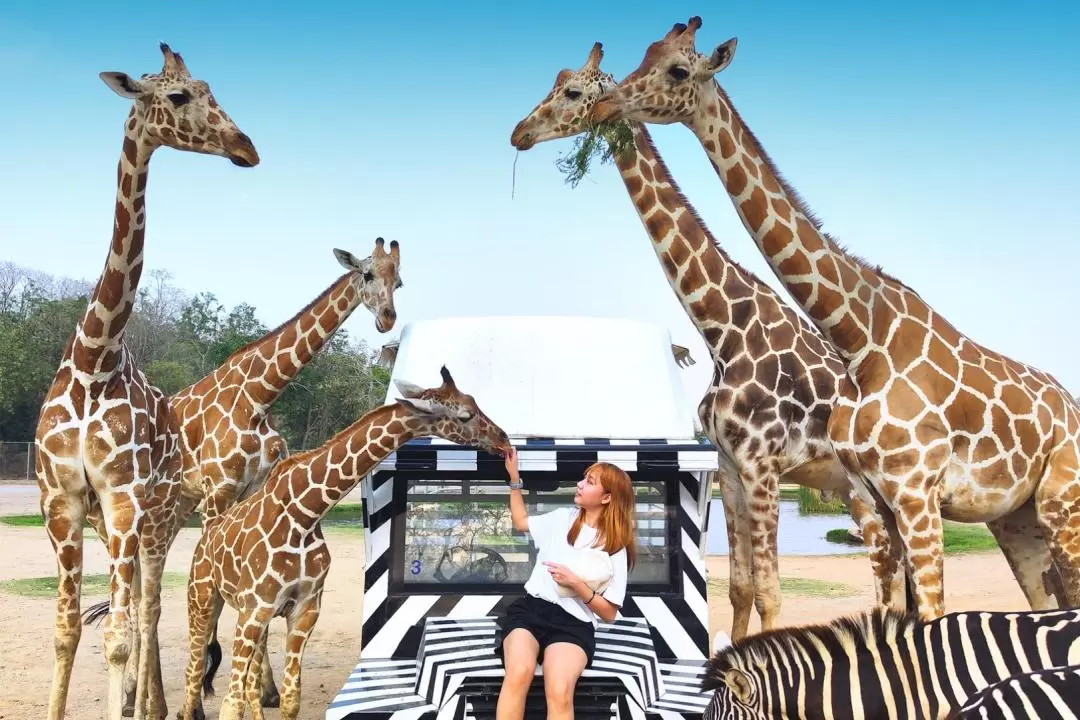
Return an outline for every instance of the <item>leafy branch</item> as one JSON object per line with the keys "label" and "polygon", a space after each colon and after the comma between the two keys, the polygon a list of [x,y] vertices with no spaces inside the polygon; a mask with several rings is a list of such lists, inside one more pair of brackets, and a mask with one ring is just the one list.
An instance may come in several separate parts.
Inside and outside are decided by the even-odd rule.
{"label": "leafy branch", "polygon": [[633,133],[628,123],[623,121],[612,123],[606,122],[591,126],[586,131],[575,138],[573,149],[566,155],[560,156],[556,161],[556,165],[560,172],[566,176],[565,181],[573,187],[577,186],[598,160],[602,165],[627,156],[634,151],[635,142]]}

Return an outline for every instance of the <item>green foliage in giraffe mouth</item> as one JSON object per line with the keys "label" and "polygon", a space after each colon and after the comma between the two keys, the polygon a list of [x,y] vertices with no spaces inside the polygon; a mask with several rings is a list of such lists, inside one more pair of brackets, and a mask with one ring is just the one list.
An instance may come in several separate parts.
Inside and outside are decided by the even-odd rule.
{"label": "green foliage in giraffe mouth", "polygon": [[634,137],[629,124],[625,120],[616,122],[605,122],[592,126],[585,132],[576,137],[571,152],[556,159],[556,166],[565,177],[565,181],[575,188],[587,174],[598,159],[601,165],[612,161],[626,153],[633,153],[635,144]]}

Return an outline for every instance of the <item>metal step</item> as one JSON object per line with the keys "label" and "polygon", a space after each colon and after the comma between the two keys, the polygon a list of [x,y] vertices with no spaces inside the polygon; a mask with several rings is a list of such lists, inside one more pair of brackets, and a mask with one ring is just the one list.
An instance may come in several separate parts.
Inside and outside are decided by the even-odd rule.
{"label": "metal step", "polygon": [[[574,720],[610,720],[617,712],[612,708],[626,691],[622,682],[612,678],[580,678],[576,686],[574,701]],[[464,681],[458,692],[463,697],[466,717],[478,720],[494,720],[502,682],[501,678],[477,678]],[[542,677],[536,677],[526,697],[525,720],[547,720],[547,708]]]}

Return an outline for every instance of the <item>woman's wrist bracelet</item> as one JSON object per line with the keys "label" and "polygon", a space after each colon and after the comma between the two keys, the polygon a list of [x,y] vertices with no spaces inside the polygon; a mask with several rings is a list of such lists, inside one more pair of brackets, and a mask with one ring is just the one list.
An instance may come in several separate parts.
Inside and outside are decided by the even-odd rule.
{"label": "woman's wrist bracelet", "polygon": [[587,605],[590,604],[595,597],[596,595],[596,590],[594,589],[592,590],[592,594],[590,597],[586,602]]}
{"label": "woman's wrist bracelet", "polygon": [[513,490],[519,490],[523,488],[523,482],[519,479],[516,481],[510,481],[509,488]]}

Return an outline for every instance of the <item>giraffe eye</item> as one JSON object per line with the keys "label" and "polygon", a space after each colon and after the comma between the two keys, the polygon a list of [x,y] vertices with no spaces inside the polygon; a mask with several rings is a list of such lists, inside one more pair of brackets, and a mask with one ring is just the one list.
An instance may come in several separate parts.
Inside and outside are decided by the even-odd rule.
{"label": "giraffe eye", "polygon": [[679,81],[686,80],[689,76],[689,70],[683,67],[675,65],[669,68],[668,73],[674,80]]}
{"label": "giraffe eye", "polygon": [[189,96],[185,93],[181,92],[167,94],[167,97],[176,108],[187,104],[190,100]]}
{"label": "giraffe eye", "polygon": [[363,278],[365,282],[371,282],[375,279],[373,274],[370,270],[363,273]]}
{"label": "giraffe eye", "polygon": [[567,89],[564,94],[566,98],[572,100],[576,100],[581,97],[581,91],[572,89]]}

